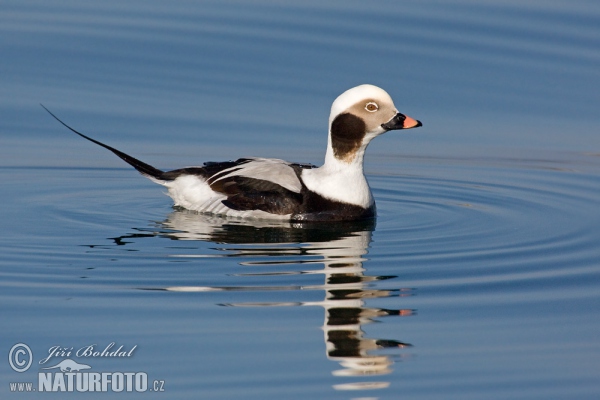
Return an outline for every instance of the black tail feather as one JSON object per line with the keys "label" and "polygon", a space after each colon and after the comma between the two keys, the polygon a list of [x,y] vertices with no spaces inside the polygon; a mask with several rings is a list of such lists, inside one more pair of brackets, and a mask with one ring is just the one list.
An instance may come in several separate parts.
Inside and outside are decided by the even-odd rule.
{"label": "black tail feather", "polygon": [[71,131],[88,140],[109,150],[133,167],[142,174],[152,177],[156,179],[162,180],[164,172],[131,156],[103,143],[89,137],[77,131],[69,126],[50,111],[44,105],[40,104],[48,113],[60,123]]}

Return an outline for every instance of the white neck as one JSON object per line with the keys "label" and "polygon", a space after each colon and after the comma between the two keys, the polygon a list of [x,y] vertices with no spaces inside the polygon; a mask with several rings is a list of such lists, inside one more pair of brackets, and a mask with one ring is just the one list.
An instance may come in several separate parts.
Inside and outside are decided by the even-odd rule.
{"label": "white neck", "polygon": [[364,153],[370,140],[365,140],[352,159],[348,162],[336,158],[333,151],[331,143],[331,137],[329,137],[327,150],[324,165],[318,168],[312,169],[306,169],[302,171],[302,178],[307,188],[331,200],[339,201],[364,207],[370,207],[374,202],[371,191],[363,171],[363,163]]}

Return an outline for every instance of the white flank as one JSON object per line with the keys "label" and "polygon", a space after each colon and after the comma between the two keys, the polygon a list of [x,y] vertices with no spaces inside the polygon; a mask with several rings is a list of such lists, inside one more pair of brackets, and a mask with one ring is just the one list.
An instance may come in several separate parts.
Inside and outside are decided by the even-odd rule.
{"label": "white flank", "polygon": [[213,191],[203,178],[195,175],[183,175],[170,182],[163,184],[168,187],[168,194],[173,199],[175,206],[179,206],[194,211],[232,217],[250,219],[267,219],[290,220],[290,214],[280,215],[268,213],[260,210],[247,210],[243,211],[233,210],[221,203],[228,197],[215,191]]}

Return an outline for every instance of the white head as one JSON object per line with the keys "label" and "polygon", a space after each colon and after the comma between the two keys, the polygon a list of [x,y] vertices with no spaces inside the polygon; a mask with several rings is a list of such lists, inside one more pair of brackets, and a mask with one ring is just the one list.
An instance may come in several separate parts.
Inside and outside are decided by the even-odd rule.
{"label": "white head", "polygon": [[365,84],[350,89],[338,96],[332,105],[329,121],[329,140],[325,163],[330,165],[341,162],[347,164],[358,163],[362,164],[363,154],[369,142],[375,137],[390,130],[407,129],[422,126],[420,122],[398,112],[394,105],[393,101],[387,92],[380,88],[372,85]]}
{"label": "white head", "polygon": [[374,200],[367,181],[363,171],[363,157],[367,146],[373,138],[389,130],[406,129],[421,126],[420,122],[404,115],[397,111],[390,96],[383,90],[372,85],[361,85],[345,91],[333,102],[329,122],[329,132],[328,145],[324,165],[319,168],[305,169],[302,172],[303,181],[307,188],[329,199],[368,208],[374,206]]}

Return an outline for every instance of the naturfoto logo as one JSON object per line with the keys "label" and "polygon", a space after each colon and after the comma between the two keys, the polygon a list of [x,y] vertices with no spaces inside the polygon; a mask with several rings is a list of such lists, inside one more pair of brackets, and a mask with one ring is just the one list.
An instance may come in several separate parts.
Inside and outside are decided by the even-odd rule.
{"label": "naturfoto logo", "polygon": [[[130,347],[123,345],[117,346],[114,341],[102,347],[95,344],[78,347],[51,346],[44,357],[38,361],[39,368],[37,379],[37,387],[32,381],[26,382],[9,382],[10,392],[129,392],[164,391],[164,381],[159,379],[149,382],[147,372],[122,372],[118,371],[102,372],[94,372],[92,365],[94,359],[119,359],[132,357],[137,349],[137,345]],[[18,343],[11,348],[9,354],[9,364],[15,372],[23,373],[30,369],[34,358],[33,352],[29,346],[23,343]]]}

